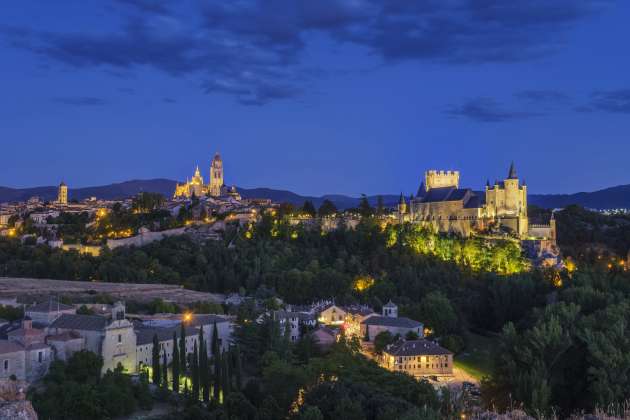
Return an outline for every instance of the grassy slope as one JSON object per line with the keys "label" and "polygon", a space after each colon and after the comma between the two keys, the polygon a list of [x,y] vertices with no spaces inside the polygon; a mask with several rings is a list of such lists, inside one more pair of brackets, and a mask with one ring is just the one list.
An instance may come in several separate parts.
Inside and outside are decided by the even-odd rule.
{"label": "grassy slope", "polygon": [[480,379],[484,376],[489,376],[491,371],[492,364],[493,350],[496,346],[497,342],[497,338],[483,336],[476,334],[470,333],[469,338],[469,343],[467,349],[463,352],[455,357],[455,366],[463,370],[475,378]]}

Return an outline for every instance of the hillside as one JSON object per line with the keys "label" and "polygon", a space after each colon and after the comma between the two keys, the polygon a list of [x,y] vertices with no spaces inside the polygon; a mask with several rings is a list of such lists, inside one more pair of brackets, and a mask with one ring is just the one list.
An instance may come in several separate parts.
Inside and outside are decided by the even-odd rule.
{"label": "hillside", "polygon": [[[529,194],[529,203],[545,208],[554,208],[565,207],[571,204],[577,204],[583,207],[601,209],[630,208],[630,185],[623,185],[592,192],[581,192],[573,194]],[[165,196],[170,197],[175,188],[176,181],[165,179],[152,179],[148,180],[134,180],[101,186],[70,189],[69,194],[71,198],[80,200],[91,197],[106,199],[118,199],[128,197],[144,191],[161,193]],[[359,201],[358,197],[335,194],[318,197],[300,195],[291,191],[266,188],[237,188],[244,198],[267,198],[277,202],[288,202],[299,206],[306,200],[311,200],[317,208],[326,199],[333,201],[337,207],[343,209],[357,206]],[[24,201],[33,196],[38,196],[45,200],[55,200],[57,193],[57,186],[44,186],[19,189],[0,187],[0,202]],[[386,206],[396,206],[399,196],[395,194],[386,194],[382,196]],[[369,196],[369,200],[374,206],[378,196]]]}

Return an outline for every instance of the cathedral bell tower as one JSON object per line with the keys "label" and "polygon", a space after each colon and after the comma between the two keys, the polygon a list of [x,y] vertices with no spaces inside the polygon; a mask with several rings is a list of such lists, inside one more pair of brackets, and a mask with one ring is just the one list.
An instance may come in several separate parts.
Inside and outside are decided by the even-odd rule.
{"label": "cathedral bell tower", "polygon": [[212,160],[210,168],[210,178],[208,188],[208,193],[210,196],[217,197],[221,195],[224,182],[224,175],[222,159],[219,153],[217,152]]}

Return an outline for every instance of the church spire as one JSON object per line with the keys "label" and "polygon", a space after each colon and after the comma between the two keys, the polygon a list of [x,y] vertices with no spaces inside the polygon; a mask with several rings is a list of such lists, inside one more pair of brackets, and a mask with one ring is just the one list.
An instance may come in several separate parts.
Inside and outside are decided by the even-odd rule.
{"label": "church spire", "polygon": [[516,179],[518,178],[516,172],[514,163],[513,160],[510,166],[508,177],[508,179]]}

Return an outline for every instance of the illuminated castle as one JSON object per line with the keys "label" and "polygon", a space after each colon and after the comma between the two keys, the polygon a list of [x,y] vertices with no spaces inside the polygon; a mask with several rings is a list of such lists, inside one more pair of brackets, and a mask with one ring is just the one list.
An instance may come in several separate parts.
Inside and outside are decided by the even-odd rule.
{"label": "illuminated castle", "polygon": [[[415,198],[411,198],[408,207],[402,195],[399,204],[399,217],[401,221],[408,221],[434,227],[439,232],[453,232],[467,237],[475,231],[482,231],[491,228],[499,228],[510,231],[520,238],[527,238],[529,231],[527,209],[527,186],[519,181],[513,163],[505,180],[495,182],[493,186],[488,182],[485,188],[485,197],[468,188],[459,188],[459,171],[427,171]],[[549,232],[549,236],[555,236],[555,232]]]}
{"label": "illuminated castle", "polygon": [[209,183],[206,185],[198,167],[196,168],[194,176],[183,184],[177,183],[174,194],[174,198],[191,198],[192,196],[201,197],[205,195],[212,197],[218,197],[226,193],[224,186],[224,180],[223,165],[221,157],[218,152],[216,153],[210,165],[210,176]]}

